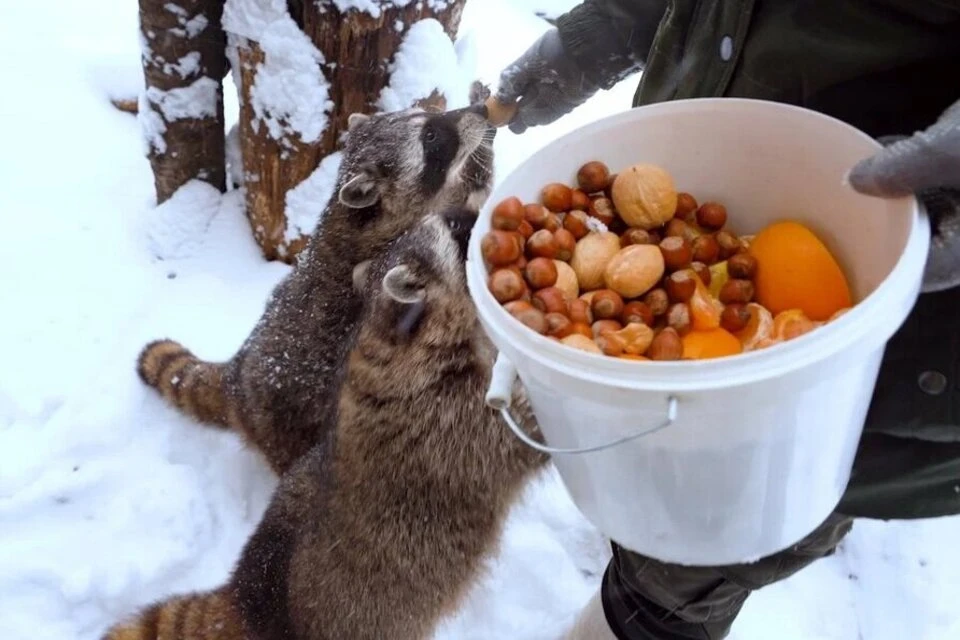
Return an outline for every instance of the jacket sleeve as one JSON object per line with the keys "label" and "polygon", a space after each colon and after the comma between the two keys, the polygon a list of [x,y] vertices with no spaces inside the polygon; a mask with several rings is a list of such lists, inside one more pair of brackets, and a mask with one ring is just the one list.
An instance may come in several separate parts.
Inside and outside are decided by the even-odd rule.
{"label": "jacket sleeve", "polygon": [[591,82],[607,90],[628,75],[640,69],[646,58],[667,5],[666,0],[585,0],[580,4],[556,19],[556,25],[562,42],[567,53]]}

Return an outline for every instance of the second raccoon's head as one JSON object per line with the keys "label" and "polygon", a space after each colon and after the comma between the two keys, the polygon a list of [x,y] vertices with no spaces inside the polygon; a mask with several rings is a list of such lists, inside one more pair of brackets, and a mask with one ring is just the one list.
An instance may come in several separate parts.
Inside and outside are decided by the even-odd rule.
{"label": "second raccoon's head", "polygon": [[444,112],[428,112],[418,108],[370,116],[358,114],[351,115],[340,174],[339,202],[348,209],[349,224],[364,236],[366,246],[374,252],[414,224],[427,213],[450,207],[469,206],[477,211],[489,191],[492,179],[492,143],[495,131],[486,120],[486,109],[481,103],[467,108]]}
{"label": "second raccoon's head", "polygon": [[366,291],[368,321],[364,324],[378,334],[399,342],[412,339],[437,346],[461,342],[466,334],[475,328],[476,316],[466,283],[466,255],[470,234],[477,217],[476,211],[463,207],[445,209],[442,213],[428,215],[393,243],[383,257],[372,264],[359,267],[355,275],[357,286]]}

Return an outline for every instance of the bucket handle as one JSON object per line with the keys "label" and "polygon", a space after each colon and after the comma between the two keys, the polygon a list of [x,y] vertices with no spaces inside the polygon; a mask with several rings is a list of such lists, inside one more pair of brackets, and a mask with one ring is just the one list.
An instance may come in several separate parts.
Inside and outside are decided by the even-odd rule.
{"label": "bucket handle", "polygon": [[494,365],[486,398],[487,405],[498,410],[509,428],[517,438],[535,450],[551,455],[583,454],[605,450],[640,438],[670,426],[676,421],[678,400],[672,395],[667,397],[666,417],[660,422],[632,434],[607,443],[585,448],[556,448],[541,444],[528,436],[514,419],[509,410],[512,397],[512,387],[517,375],[514,365],[501,352]]}

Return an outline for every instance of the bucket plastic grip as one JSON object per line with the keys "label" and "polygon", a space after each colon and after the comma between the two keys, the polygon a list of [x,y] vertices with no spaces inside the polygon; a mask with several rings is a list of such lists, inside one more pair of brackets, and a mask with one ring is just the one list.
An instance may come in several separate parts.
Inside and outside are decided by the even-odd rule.
{"label": "bucket plastic grip", "polygon": [[632,434],[604,444],[583,448],[556,448],[544,445],[530,438],[516,422],[509,411],[512,398],[512,385],[517,373],[513,364],[501,352],[494,365],[486,398],[487,405],[500,411],[502,417],[515,436],[531,448],[550,455],[564,455],[590,453],[605,450],[645,436],[670,426],[677,420],[678,399],[672,395],[667,397],[666,419],[652,426]]}

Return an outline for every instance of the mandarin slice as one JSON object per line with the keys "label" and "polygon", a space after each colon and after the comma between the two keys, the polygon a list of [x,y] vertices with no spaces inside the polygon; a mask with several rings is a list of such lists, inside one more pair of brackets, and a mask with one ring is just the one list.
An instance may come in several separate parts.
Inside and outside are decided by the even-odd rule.
{"label": "mandarin slice", "polygon": [[838,310],[852,305],[851,292],[845,275],[833,255],[812,230],[797,221],[785,220],[768,225],[757,234],[750,243],[749,252],[757,259],[758,267],[754,282],[756,289],[755,299],[773,314],[792,309],[801,309],[809,319],[817,321],[826,320]]}
{"label": "mandarin slice", "polygon": [[711,295],[708,289],[696,273],[691,271],[696,284],[694,292],[688,303],[690,310],[692,329],[700,331],[709,330],[719,328],[723,305]]}
{"label": "mandarin slice", "polygon": [[683,351],[683,358],[696,360],[722,357],[739,354],[743,350],[740,340],[734,335],[722,328],[717,328],[708,330],[692,331],[682,337]]}
{"label": "mandarin slice", "polygon": [[781,312],[776,315],[773,320],[773,324],[772,337],[779,340],[785,341],[793,339],[811,331],[816,328],[816,323],[808,318],[801,309],[790,309]]}
{"label": "mandarin slice", "polygon": [[768,310],[759,304],[755,303],[747,303],[746,308],[750,314],[750,318],[746,326],[735,334],[743,346],[744,351],[748,351],[756,349],[761,341],[768,339],[773,335],[773,316]]}

